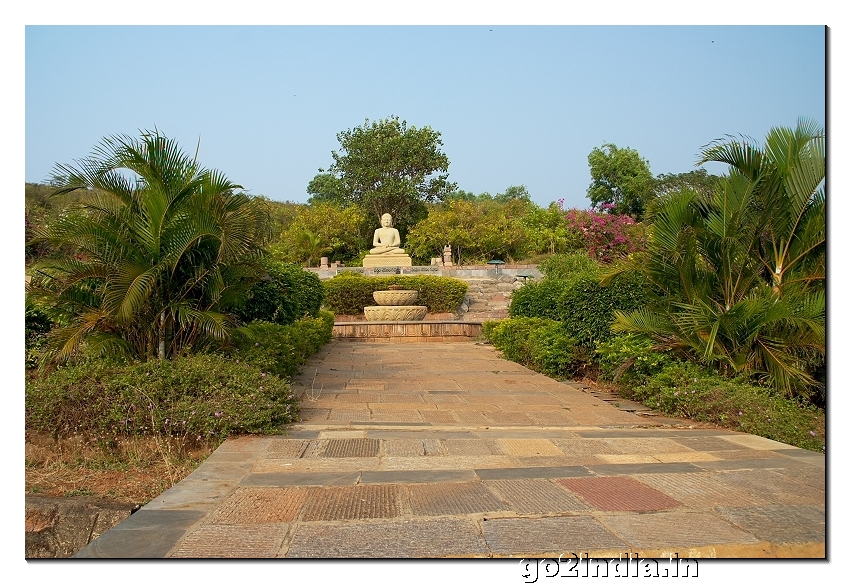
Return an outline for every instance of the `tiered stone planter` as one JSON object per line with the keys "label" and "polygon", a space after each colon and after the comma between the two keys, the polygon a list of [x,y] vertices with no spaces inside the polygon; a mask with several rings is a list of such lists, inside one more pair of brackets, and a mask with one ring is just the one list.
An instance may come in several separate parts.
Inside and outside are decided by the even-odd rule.
{"label": "tiered stone planter", "polygon": [[427,307],[412,305],[418,300],[418,290],[391,290],[373,292],[373,298],[379,306],[364,307],[364,314],[367,321],[376,322],[403,321],[421,321],[426,317]]}

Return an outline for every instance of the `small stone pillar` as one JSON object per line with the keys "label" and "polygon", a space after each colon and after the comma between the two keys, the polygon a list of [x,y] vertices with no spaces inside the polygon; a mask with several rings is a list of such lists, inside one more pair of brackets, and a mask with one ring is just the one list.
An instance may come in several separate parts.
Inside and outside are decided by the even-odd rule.
{"label": "small stone pillar", "polygon": [[320,269],[323,270],[329,270],[328,257],[321,257],[320,260]]}
{"label": "small stone pillar", "polygon": [[445,245],[443,252],[443,264],[446,266],[453,266],[452,262],[451,247],[450,245]]}

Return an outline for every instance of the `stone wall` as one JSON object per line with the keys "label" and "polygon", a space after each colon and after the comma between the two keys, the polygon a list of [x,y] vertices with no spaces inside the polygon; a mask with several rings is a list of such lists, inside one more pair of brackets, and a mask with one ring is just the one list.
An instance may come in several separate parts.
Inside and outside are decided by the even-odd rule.
{"label": "stone wall", "polygon": [[68,558],[105,532],[128,517],[133,511],[135,505],[87,497],[59,498],[28,495],[25,498],[25,558]]}

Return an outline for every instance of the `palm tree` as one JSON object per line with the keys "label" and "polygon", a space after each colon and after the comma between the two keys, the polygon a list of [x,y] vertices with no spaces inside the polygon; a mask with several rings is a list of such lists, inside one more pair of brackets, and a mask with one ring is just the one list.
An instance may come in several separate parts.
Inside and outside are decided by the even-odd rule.
{"label": "palm tree", "polygon": [[743,374],[764,378],[768,383],[789,393],[804,393],[817,384],[807,369],[825,355],[825,248],[824,133],[811,122],[801,121],[795,130],[774,127],[768,135],[763,149],[747,141],[719,141],[708,145],[702,152],[702,162],[718,161],[730,164],[730,173],[712,194],[702,194],[686,190],[664,197],[654,206],[651,238],[646,256],[631,266],[644,271],[659,293],[659,304],[626,314],[617,312],[614,330],[641,333],[654,339],[659,346],[673,348],[694,359],[732,375]]}
{"label": "palm tree", "polygon": [[51,340],[52,356],[66,360],[85,343],[143,359],[172,357],[208,339],[225,339],[234,322],[227,309],[257,274],[253,267],[268,236],[268,217],[260,205],[218,171],[203,169],[173,141],[156,131],[142,133],[141,137],[115,136],[105,138],[90,156],[73,165],[57,165],[53,179],[58,194],[88,188],[94,195],[38,233],[37,239],[70,245],[77,251],[71,256],[37,265],[28,291],[62,315],[67,324],[53,331]]}

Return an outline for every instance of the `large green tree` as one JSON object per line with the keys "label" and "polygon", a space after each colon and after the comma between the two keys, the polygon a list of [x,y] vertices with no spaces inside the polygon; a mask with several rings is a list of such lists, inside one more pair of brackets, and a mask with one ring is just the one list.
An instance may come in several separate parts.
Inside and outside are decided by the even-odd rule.
{"label": "large green tree", "polygon": [[57,165],[53,183],[62,185],[57,194],[85,189],[93,195],[37,233],[37,239],[74,248],[75,254],[36,265],[28,292],[66,323],[50,332],[51,353],[59,359],[68,358],[84,345],[114,350],[140,359],[173,357],[210,339],[224,340],[235,322],[227,310],[236,303],[245,287],[261,274],[256,263],[268,236],[268,215],[261,202],[250,197],[218,171],[201,168],[196,159],[185,154],[174,141],[157,132],[144,132],[139,139],[121,135],[105,138],[90,156],[72,165]]}
{"label": "large green tree", "polygon": [[786,392],[805,394],[823,382],[815,377],[825,357],[825,198],[823,187],[825,172],[825,137],[822,129],[812,122],[801,121],[796,128],[773,128],[761,147],[746,140],[721,140],[703,149],[701,162],[716,161],[728,164],[731,172],[712,193],[702,193],[692,189],[679,190],[660,200],[655,208],[648,252],[634,261],[631,268],[643,270],[659,293],[659,304],[626,314],[620,312],[614,325],[617,331],[636,332],[653,338],[660,346],[677,349],[694,359],[732,375],[741,374],[758,377]]}
{"label": "large green tree", "polygon": [[648,205],[654,196],[655,180],[650,170],[648,162],[640,156],[636,150],[629,148],[620,148],[613,144],[607,143],[598,148],[594,148],[588,156],[588,160],[592,181],[587,191],[587,196],[591,201],[592,208],[602,208],[614,214],[627,214],[637,221],[641,221]]}
{"label": "large green tree", "polygon": [[[449,158],[439,149],[442,145],[440,134],[429,127],[416,128],[394,116],[386,119],[371,122],[367,119],[363,125],[338,133],[340,150],[332,153],[334,161],[328,173],[339,180],[339,185],[323,177],[322,188],[332,185],[331,192],[339,186],[346,201],[360,205],[377,219],[384,213],[392,214],[397,227],[404,231],[426,214],[425,202],[440,201],[456,187],[448,179]],[[317,176],[312,183],[318,189]]]}

